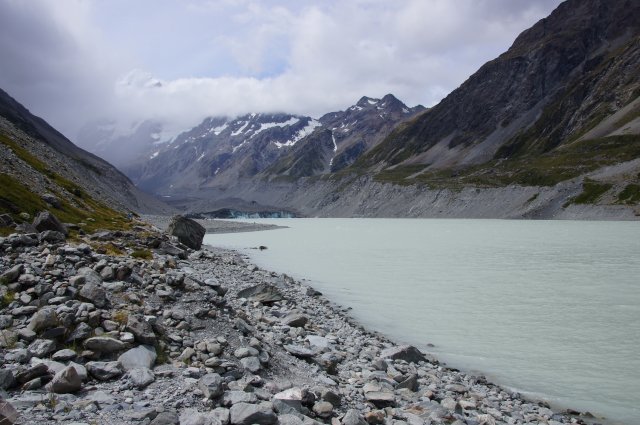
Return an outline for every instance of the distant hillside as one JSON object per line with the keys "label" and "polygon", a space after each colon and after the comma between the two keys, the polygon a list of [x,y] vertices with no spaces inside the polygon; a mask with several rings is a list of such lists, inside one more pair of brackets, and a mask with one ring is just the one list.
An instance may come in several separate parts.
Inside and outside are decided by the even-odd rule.
{"label": "distant hillside", "polygon": [[126,212],[171,212],[170,208],[151,196],[140,191],[120,172],[103,160],[77,147],[43,120],[35,116],[5,92],[0,89],[0,161],[2,165],[0,172],[0,214],[8,212],[16,221],[23,221],[19,213],[26,213],[32,216],[39,211],[50,208],[62,221],[77,223],[88,219],[87,226],[112,226],[114,220],[123,220]]}
{"label": "distant hillside", "polygon": [[397,128],[378,146],[356,163],[360,173],[367,169],[378,173],[377,179],[404,184],[420,182],[436,186],[445,184],[499,186],[511,184],[532,185],[552,185],[608,165],[632,160],[640,156],[640,2],[632,0],[569,0],[559,6],[552,14],[521,34],[506,53],[486,64],[434,108]]}

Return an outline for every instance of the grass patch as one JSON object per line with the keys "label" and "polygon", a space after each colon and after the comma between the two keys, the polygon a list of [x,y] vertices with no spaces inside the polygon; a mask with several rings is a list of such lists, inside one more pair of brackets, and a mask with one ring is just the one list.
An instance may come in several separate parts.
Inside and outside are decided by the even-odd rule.
{"label": "grass patch", "polygon": [[572,204],[595,204],[607,191],[611,189],[612,184],[599,182],[589,179],[585,179],[583,183],[583,191],[579,195],[568,202],[565,206]]}
{"label": "grass patch", "polygon": [[404,185],[423,184],[435,189],[456,189],[464,187],[503,187],[513,183],[523,186],[550,186],[577,177],[605,166],[640,158],[640,135],[625,135],[580,141],[561,146],[545,154],[506,159],[495,159],[483,164],[458,170],[451,169],[428,171],[411,178],[409,177],[427,165],[410,165],[380,172],[375,177],[376,181],[388,182]]}
{"label": "grass patch", "polygon": [[11,227],[0,227],[0,237],[4,237],[9,235],[13,233],[15,233],[15,229]]}
{"label": "grass patch", "polygon": [[15,300],[15,292],[10,290],[5,291],[0,298],[0,308],[5,308]]}
{"label": "grass patch", "polygon": [[128,312],[125,310],[117,310],[117,311],[113,313],[112,318],[113,321],[121,325],[122,326],[126,325],[128,321]]}
{"label": "grass patch", "polygon": [[629,184],[617,195],[618,203],[630,205],[640,204],[640,184]]}
{"label": "grass patch", "polygon": [[144,249],[137,249],[139,250],[135,250],[131,253],[131,257],[138,259],[150,260],[154,257],[151,251]]}

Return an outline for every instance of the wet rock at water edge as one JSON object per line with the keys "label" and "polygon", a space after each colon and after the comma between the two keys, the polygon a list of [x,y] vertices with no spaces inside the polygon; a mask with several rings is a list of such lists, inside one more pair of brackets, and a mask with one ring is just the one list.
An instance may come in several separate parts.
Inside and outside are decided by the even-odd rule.
{"label": "wet rock at water edge", "polygon": [[172,235],[177,237],[180,242],[190,248],[196,250],[200,250],[204,236],[206,232],[206,229],[194,220],[179,215],[175,215],[172,219],[168,227],[167,232]]}

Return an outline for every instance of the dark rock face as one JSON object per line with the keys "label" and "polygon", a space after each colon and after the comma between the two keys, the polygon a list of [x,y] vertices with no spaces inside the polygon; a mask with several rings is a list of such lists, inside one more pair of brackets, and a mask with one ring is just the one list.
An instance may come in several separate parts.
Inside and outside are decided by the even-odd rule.
{"label": "dark rock face", "polygon": [[48,230],[52,231],[56,231],[67,235],[68,231],[66,227],[59,221],[57,217],[48,211],[43,211],[33,220],[33,225],[39,232],[43,232]]}
{"label": "dark rock face", "polygon": [[201,248],[203,238],[206,232],[205,228],[195,221],[176,214],[172,219],[167,230],[169,234],[177,237],[179,241],[191,249],[198,250]]}
{"label": "dark rock face", "polygon": [[412,346],[408,345],[402,345],[404,346],[393,347],[382,351],[380,355],[383,358],[390,358],[396,360],[403,360],[410,363],[418,363],[422,361],[426,361],[425,356],[416,348]]}

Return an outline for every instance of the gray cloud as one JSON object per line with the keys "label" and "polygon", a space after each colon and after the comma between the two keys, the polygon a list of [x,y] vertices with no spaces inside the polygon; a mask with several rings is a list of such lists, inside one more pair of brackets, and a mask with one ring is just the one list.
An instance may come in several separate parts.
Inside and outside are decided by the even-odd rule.
{"label": "gray cloud", "polygon": [[378,96],[391,92],[407,103],[432,105],[465,80],[476,68],[508,48],[518,33],[549,13],[561,0],[448,0],[256,1],[131,1],[0,0],[0,86],[72,138],[86,121],[108,116],[127,126],[142,119],[155,118],[167,123],[172,133],[193,125],[208,115],[232,115],[249,112],[283,111],[314,115],[346,107],[363,95]]}

